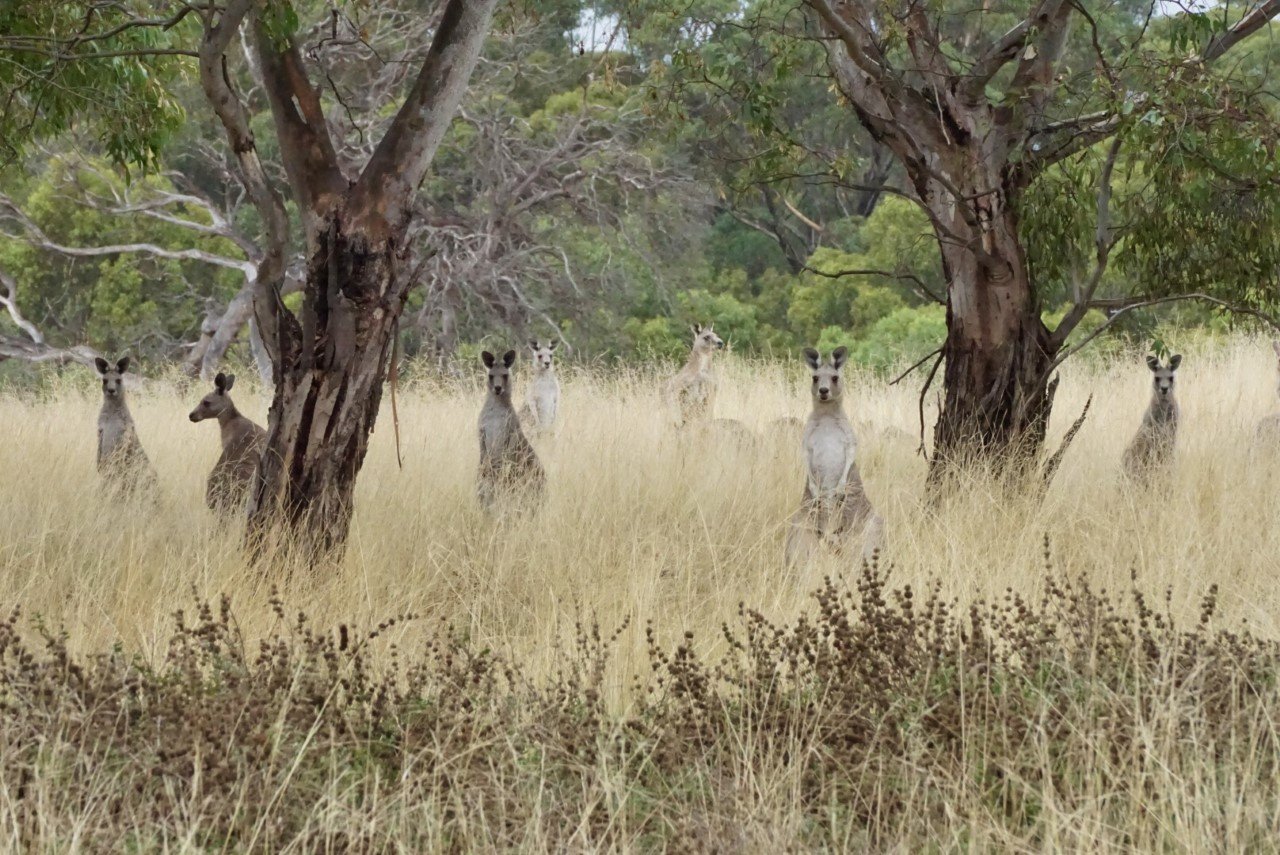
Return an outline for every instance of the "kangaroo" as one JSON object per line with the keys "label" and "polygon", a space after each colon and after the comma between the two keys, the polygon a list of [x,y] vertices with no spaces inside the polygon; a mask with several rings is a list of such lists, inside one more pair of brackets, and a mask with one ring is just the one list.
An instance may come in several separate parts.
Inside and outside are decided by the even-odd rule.
{"label": "kangaroo", "polygon": [[130,358],[126,356],[119,359],[113,367],[105,358],[95,357],[95,365],[102,382],[103,398],[98,421],[97,469],[106,482],[116,488],[127,491],[155,489],[157,476],[138,438],[134,421],[128,408],[125,395],[124,376],[130,364]]}
{"label": "kangaroo", "polygon": [[515,350],[508,350],[499,361],[488,351],[482,352],[482,361],[487,371],[487,395],[479,417],[480,460],[477,481],[477,495],[482,506],[491,512],[501,497],[512,493],[520,493],[529,498],[536,497],[545,487],[545,474],[533,448],[523,433],[517,413],[511,402],[512,389],[510,369],[516,358]]}
{"label": "kangaroo", "polygon": [[1153,374],[1153,394],[1141,425],[1122,457],[1122,469],[1130,477],[1144,484],[1156,469],[1167,466],[1173,454],[1179,417],[1179,408],[1174,392],[1175,373],[1180,365],[1183,356],[1174,354],[1166,367],[1153,355],[1147,357],[1147,363]]}
{"label": "kangaroo", "polygon": [[806,483],[800,507],[792,517],[785,547],[786,561],[791,566],[807,560],[819,543],[825,541],[838,550],[853,536],[863,535],[863,557],[868,557],[882,542],[883,521],[874,511],[864,489],[855,461],[857,444],[851,423],[843,408],[841,371],[847,360],[847,348],[841,346],[833,352],[829,361],[823,362],[817,349],[805,348],[804,358],[813,375],[811,391],[814,406],[804,429],[802,443],[805,459]]}
{"label": "kangaroo", "polygon": [[266,442],[266,431],[239,412],[229,395],[235,380],[235,375],[219,373],[214,378],[214,390],[205,396],[189,416],[192,423],[211,418],[218,419],[221,435],[222,453],[207,480],[206,503],[209,508],[222,513],[231,514],[243,509],[247,495],[258,469],[262,452]]}
{"label": "kangaroo", "polygon": [[717,381],[711,369],[713,355],[718,350],[724,348],[725,344],[715,333],[710,325],[704,326],[695,324],[692,328],[694,337],[692,349],[688,360],[681,370],[664,385],[664,400],[674,415],[678,426],[708,419],[713,412]]}
{"label": "kangaroo", "polygon": [[[1274,413],[1263,418],[1259,423],[1256,429],[1256,439],[1259,445],[1274,447],[1280,446],[1280,413]],[[1277,366],[1278,376],[1277,391],[1280,395],[1280,340],[1272,340],[1273,350],[1277,358]]]}
{"label": "kangaroo", "polygon": [[553,360],[556,343],[553,339],[544,346],[534,339],[529,344],[531,350],[534,373],[527,392],[526,401],[519,414],[521,423],[527,426],[533,434],[552,430],[557,417],[560,394],[560,387]]}

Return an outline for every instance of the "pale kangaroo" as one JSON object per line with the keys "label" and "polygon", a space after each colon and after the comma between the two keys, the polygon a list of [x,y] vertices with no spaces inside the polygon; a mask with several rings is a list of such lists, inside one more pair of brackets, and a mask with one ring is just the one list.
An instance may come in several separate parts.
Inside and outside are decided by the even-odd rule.
{"label": "pale kangaroo", "polygon": [[560,394],[560,387],[553,359],[556,342],[552,339],[545,346],[534,340],[529,343],[534,373],[526,395],[526,401],[519,414],[522,425],[528,428],[532,434],[551,431],[557,419]]}
{"label": "pale kangaroo", "polygon": [[116,488],[128,491],[154,489],[157,482],[156,474],[139,440],[134,422],[126,402],[124,377],[131,360],[126,356],[118,360],[114,366],[101,357],[95,358],[95,365],[102,382],[103,398],[98,421],[97,469],[107,483]]}
{"label": "pale kangaroo", "polygon": [[214,379],[214,390],[205,396],[189,416],[192,423],[211,418],[218,419],[221,438],[222,452],[208,478],[205,502],[209,508],[222,513],[231,514],[241,511],[244,507],[248,492],[257,473],[266,438],[266,431],[238,411],[229,394],[236,376],[218,373]]}
{"label": "pale kangaroo", "polygon": [[694,325],[692,329],[694,337],[692,349],[688,360],[681,370],[664,385],[664,399],[679,426],[709,419],[713,413],[717,381],[712,369],[712,361],[714,353],[725,346],[724,341],[717,336],[711,326]]}
{"label": "pale kangaroo", "polygon": [[532,446],[523,433],[517,413],[511,402],[512,390],[510,369],[516,358],[515,350],[508,350],[499,361],[488,351],[483,352],[482,360],[487,372],[487,395],[479,417],[480,460],[477,481],[477,494],[482,507],[491,511],[500,499],[513,494],[525,498],[537,498],[545,485],[545,473]]}
{"label": "pale kangaroo", "polygon": [[1146,482],[1155,471],[1168,466],[1173,456],[1180,413],[1174,390],[1175,374],[1183,358],[1175,353],[1165,367],[1155,355],[1147,356],[1147,363],[1153,375],[1153,388],[1152,397],[1139,429],[1123,455],[1122,466],[1126,475],[1140,482]]}
{"label": "pale kangaroo", "polygon": [[[1259,445],[1274,447],[1280,447],[1280,413],[1274,413],[1263,418],[1259,423],[1256,430],[1256,437]],[[1277,393],[1280,394],[1280,340],[1272,340],[1272,347],[1277,359]]]}
{"label": "pale kangaroo", "polygon": [[791,566],[808,560],[820,543],[825,542],[840,551],[853,537],[863,537],[863,556],[868,557],[882,545],[883,521],[874,511],[864,489],[855,461],[857,444],[851,423],[843,408],[841,371],[847,359],[847,348],[841,346],[833,352],[830,360],[823,362],[817,349],[805,348],[804,358],[812,373],[812,412],[804,428],[802,446],[804,452],[806,483],[800,507],[792,517],[785,547],[786,561]]}

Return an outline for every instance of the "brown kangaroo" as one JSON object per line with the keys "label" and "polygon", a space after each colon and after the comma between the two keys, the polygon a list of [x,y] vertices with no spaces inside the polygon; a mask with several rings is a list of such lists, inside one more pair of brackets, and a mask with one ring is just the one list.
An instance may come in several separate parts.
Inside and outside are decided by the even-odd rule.
{"label": "brown kangaroo", "polygon": [[216,417],[220,428],[222,452],[207,480],[206,503],[210,509],[226,514],[235,514],[243,509],[248,492],[257,473],[266,438],[266,431],[238,411],[229,394],[235,380],[235,375],[218,373],[214,379],[214,390],[205,396],[190,414],[189,419],[194,422]]}

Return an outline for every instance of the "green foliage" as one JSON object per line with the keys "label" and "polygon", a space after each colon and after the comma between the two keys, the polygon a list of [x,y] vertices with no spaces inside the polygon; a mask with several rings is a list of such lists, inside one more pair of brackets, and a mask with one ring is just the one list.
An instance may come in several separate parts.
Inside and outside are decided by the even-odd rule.
{"label": "green foliage", "polygon": [[910,363],[941,347],[946,338],[946,312],[941,306],[929,305],[925,306],[900,308],[876,322],[863,339],[854,343],[851,352],[851,360],[879,371],[888,371]]}
{"label": "green foliage", "polygon": [[[19,161],[33,141],[80,129],[96,136],[105,155],[118,166],[154,168],[166,141],[184,120],[185,112],[173,93],[186,70],[170,52],[190,47],[195,19],[178,21],[172,27],[131,25],[136,20],[157,20],[155,4],[132,0],[107,4],[85,0],[43,0],[39,2],[9,2],[0,4],[0,93],[5,94],[5,108],[0,111],[0,166]],[[64,49],[49,40],[49,35],[78,33],[82,37]]]}
{"label": "green foliage", "polygon": [[[75,259],[30,246],[25,241],[0,239],[0,267],[20,282],[24,314],[58,341],[69,345],[85,343],[110,351],[128,348],[154,356],[171,355],[178,343],[195,339],[208,299],[224,303],[242,284],[240,273],[198,262],[161,259],[141,253],[119,253]],[[196,237],[186,228],[148,217],[115,215],[76,202],[86,194],[107,195],[110,189],[123,190],[125,179],[113,176],[102,162],[93,170],[77,168],[63,160],[51,160],[45,171],[24,183],[14,201],[52,241],[74,247],[97,247],[144,242],[168,249],[200,248],[213,253],[234,256],[239,252],[220,238]],[[199,221],[203,211],[178,209],[176,215]],[[145,180],[165,189],[172,189],[165,179],[153,176]]]}

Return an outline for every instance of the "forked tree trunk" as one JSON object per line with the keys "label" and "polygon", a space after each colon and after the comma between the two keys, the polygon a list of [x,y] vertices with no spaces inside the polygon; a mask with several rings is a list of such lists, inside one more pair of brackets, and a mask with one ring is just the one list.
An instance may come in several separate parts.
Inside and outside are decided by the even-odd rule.
{"label": "forked tree trunk", "polygon": [[939,236],[948,288],[947,321],[948,332],[944,347],[944,396],[935,431],[934,479],[953,464],[968,462],[992,462],[1009,472],[1007,464],[1028,464],[1037,460],[1044,441],[1053,398],[1048,373],[1056,351],[1041,317],[1041,304],[1030,279],[1018,229],[1014,201],[1017,190],[994,180],[999,192],[984,192],[976,186],[965,195],[970,199],[967,222],[979,221],[984,227],[975,233],[953,205],[934,211],[935,223],[942,225]]}
{"label": "forked tree trunk", "polygon": [[407,285],[399,274],[400,246],[405,230],[345,218],[344,209],[333,214],[308,267],[304,302],[297,320],[289,312],[280,312],[281,358],[276,367],[275,388],[261,473],[249,503],[250,542],[262,547],[266,534],[277,529],[288,532],[292,543],[315,555],[338,550],[347,538],[353,509],[353,492],[377,418],[393,333],[407,295]]}
{"label": "forked tree trunk", "polygon": [[339,165],[318,89],[308,80],[302,51],[292,37],[283,38],[263,21],[261,5],[251,0],[227,0],[222,12],[206,30],[200,53],[202,83],[238,157],[247,188],[276,235],[288,236],[282,200],[265,178],[244,108],[225,75],[226,50],[247,20],[252,28],[252,45],[271,111],[285,171],[305,228],[310,256],[303,288],[304,304],[296,316],[280,302],[283,258],[274,277],[265,278],[253,301],[254,318],[274,357],[275,392],[259,478],[250,497],[246,538],[250,549],[261,556],[274,536],[311,559],[338,552],[345,543],[352,519],[354,487],[376,422],[391,344],[411,278],[400,271],[413,199],[452,120],[480,54],[498,0],[447,0],[414,83],[358,177],[346,176]]}

